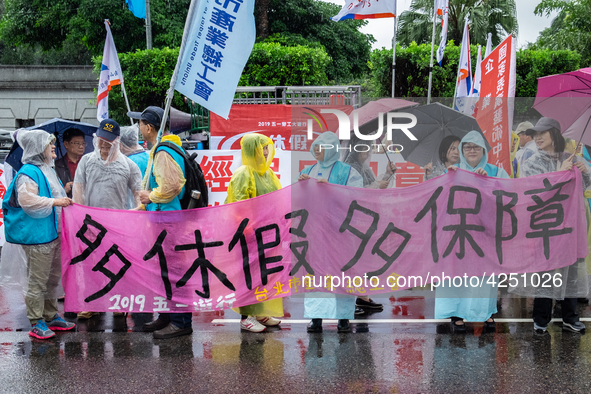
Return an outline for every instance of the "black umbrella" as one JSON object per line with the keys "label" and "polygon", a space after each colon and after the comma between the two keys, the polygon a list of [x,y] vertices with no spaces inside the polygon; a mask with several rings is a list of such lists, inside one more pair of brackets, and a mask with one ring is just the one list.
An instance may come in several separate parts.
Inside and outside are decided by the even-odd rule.
{"label": "black umbrella", "polygon": [[[410,139],[406,134],[399,130],[395,130],[393,136],[393,143],[402,145],[403,149],[400,153],[408,161],[414,164],[422,166],[434,161],[438,156],[438,152],[441,141],[446,137],[452,135],[462,138],[470,131],[475,130],[482,134],[482,132],[477,122],[473,117],[461,113],[439,103],[433,103],[398,111],[413,114],[417,120],[417,124],[408,130],[418,139],[415,141]],[[483,135],[486,145],[487,151],[490,150],[490,146]]]}
{"label": "black umbrella", "polygon": [[[65,148],[63,148],[63,135],[66,130],[73,128],[81,130],[85,135],[85,141],[87,144],[85,150],[85,154],[93,151],[93,135],[97,130],[97,126],[87,123],[71,121],[57,118],[55,118],[38,125],[37,125],[26,128],[26,130],[44,130],[56,137],[56,153],[58,158],[62,157],[65,153]],[[21,168],[22,164],[21,160],[23,151],[16,141],[15,141],[5,161],[9,164],[17,171]]]}

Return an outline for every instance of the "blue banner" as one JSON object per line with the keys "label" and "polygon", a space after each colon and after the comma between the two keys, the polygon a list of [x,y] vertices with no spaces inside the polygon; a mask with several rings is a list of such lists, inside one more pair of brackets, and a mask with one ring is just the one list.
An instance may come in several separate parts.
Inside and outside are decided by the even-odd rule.
{"label": "blue banner", "polygon": [[241,74],[251,52],[255,41],[256,33],[253,11],[255,0],[199,0],[193,14],[187,17],[191,22],[189,33],[183,53],[179,56],[180,60],[175,88],[179,92],[218,115],[227,119]]}

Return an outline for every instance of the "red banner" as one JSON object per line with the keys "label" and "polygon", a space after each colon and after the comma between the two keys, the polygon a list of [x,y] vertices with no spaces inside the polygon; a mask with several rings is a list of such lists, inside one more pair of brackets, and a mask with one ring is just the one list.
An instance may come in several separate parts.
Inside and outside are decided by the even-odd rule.
{"label": "red banner", "polygon": [[321,114],[322,109],[337,109],[348,115],[353,111],[352,106],[343,105],[323,106],[318,105],[302,106],[275,104],[256,105],[250,104],[234,104],[227,120],[211,112],[211,121],[210,125],[212,141],[211,149],[225,150],[240,149],[240,140],[243,135],[254,132],[266,135],[274,141],[276,149],[303,151],[309,151],[312,140],[307,139],[307,119],[313,119],[313,129],[315,137],[320,133],[326,131],[336,132],[338,128],[338,120],[336,116],[328,114]]}
{"label": "red banner", "polygon": [[510,35],[482,61],[481,68],[482,78],[480,96],[475,116],[479,125],[491,147],[489,154],[489,163],[496,165],[510,173],[510,141],[512,126],[512,116],[513,106],[510,97],[514,97],[514,76],[515,76],[513,39]]}

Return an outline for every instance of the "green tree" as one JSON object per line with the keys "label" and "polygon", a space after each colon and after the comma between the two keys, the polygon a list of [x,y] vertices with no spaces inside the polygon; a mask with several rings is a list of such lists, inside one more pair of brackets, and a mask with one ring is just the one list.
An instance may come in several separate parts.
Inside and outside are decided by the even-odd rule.
{"label": "green tree", "polygon": [[[348,20],[335,22],[330,19],[340,11],[340,6],[316,0],[271,0],[267,12],[269,35],[277,34],[286,35],[284,34],[298,35],[311,42],[321,43],[325,48],[332,61],[326,68],[326,73],[329,79],[341,83],[347,83],[353,79],[368,73],[368,63],[372,44],[375,40],[372,35],[360,33],[359,28],[368,23],[363,20]],[[262,35],[261,40],[267,37]]]}
{"label": "green tree", "polygon": [[581,54],[582,58],[581,63],[583,67],[591,65],[591,0],[543,0],[535,9],[536,15],[543,16],[548,16],[553,12],[558,12],[558,16],[553,20],[551,26],[543,30],[535,43],[529,47],[536,49],[549,49],[553,50],[568,49],[575,51]]}
{"label": "green tree", "polygon": [[[518,34],[518,24],[516,14],[516,5],[515,0],[450,0],[447,39],[461,44],[466,16],[469,12],[470,28],[470,43],[486,45],[488,33],[492,33],[492,44],[496,47],[508,34]],[[413,41],[418,44],[431,43],[434,8],[434,0],[413,0],[409,10],[401,13],[399,22],[398,41],[404,46],[410,45]],[[441,23],[436,28],[436,42],[438,42],[441,30]]]}
{"label": "green tree", "polygon": [[[102,54],[105,38],[104,19],[109,19],[116,47],[119,52],[126,52],[146,48],[145,29],[145,20],[134,17],[121,0],[5,0],[5,12],[0,24],[0,37],[5,45],[34,47],[38,45],[45,51],[61,49],[66,43],[83,44],[94,56]],[[186,17],[190,0],[151,0],[151,8],[153,41],[156,48],[180,45]]]}

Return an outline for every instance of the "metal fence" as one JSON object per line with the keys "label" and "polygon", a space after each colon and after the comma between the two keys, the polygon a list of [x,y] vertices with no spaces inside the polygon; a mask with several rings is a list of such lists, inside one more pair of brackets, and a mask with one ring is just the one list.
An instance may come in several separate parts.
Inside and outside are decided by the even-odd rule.
{"label": "metal fence", "polygon": [[350,105],[356,108],[361,107],[361,90],[360,86],[269,86],[265,87],[237,87],[236,94],[234,100],[234,104],[280,104],[303,105]]}

